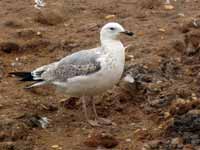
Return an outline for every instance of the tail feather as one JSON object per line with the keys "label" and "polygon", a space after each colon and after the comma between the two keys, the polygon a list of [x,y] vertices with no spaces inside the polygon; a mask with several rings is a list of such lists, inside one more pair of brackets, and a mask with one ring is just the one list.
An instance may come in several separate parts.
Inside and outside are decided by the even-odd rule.
{"label": "tail feather", "polygon": [[47,83],[43,80],[42,80],[40,76],[42,72],[39,72],[36,76],[36,78],[34,74],[33,73],[33,76],[31,72],[11,72],[8,74],[13,75],[17,77],[21,78],[20,81],[31,81],[35,82],[33,83],[32,84],[25,87],[25,89],[29,89],[33,87],[39,86]]}
{"label": "tail feather", "polygon": [[34,79],[34,76],[32,76],[31,72],[12,72],[8,74],[16,76],[22,79],[19,80],[22,81],[44,81],[41,79],[37,79],[39,80]]}

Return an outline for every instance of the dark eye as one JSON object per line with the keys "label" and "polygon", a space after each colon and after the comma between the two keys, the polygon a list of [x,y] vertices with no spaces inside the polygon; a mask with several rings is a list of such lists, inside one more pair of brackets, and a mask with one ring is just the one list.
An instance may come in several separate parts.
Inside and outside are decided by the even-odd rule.
{"label": "dark eye", "polygon": [[115,30],[115,28],[114,27],[110,27],[110,30]]}

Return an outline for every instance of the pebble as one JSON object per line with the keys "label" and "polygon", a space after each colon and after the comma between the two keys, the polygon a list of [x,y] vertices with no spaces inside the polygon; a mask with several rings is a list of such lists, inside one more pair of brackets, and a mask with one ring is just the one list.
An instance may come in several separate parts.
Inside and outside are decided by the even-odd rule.
{"label": "pebble", "polygon": [[54,148],[58,148],[60,146],[58,145],[53,145],[50,147]]}
{"label": "pebble", "polygon": [[167,31],[163,28],[159,28],[158,31],[162,32],[166,32]]}
{"label": "pebble", "polygon": [[171,141],[171,144],[174,145],[179,145],[183,144],[183,140],[181,138],[177,137],[175,139],[174,137]]}
{"label": "pebble", "polygon": [[52,145],[51,148],[56,149],[63,150],[61,149],[63,148],[58,145]]}
{"label": "pebble", "polygon": [[192,24],[195,28],[199,28],[200,26],[200,19],[196,20],[198,19],[194,19],[192,22]]}
{"label": "pebble", "polygon": [[165,10],[173,10],[174,8],[174,6],[169,4],[165,4],[164,7]]}
{"label": "pebble", "polygon": [[105,16],[105,19],[112,19],[116,18],[116,15],[109,15]]}
{"label": "pebble", "polygon": [[168,112],[164,112],[164,118],[166,119],[170,117],[172,115]]}
{"label": "pebble", "polygon": [[128,142],[131,142],[131,139],[129,138],[124,141]]}
{"label": "pebble", "polygon": [[178,16],[183,17],[185,17],[185,14],[183,13],[178,13]]}

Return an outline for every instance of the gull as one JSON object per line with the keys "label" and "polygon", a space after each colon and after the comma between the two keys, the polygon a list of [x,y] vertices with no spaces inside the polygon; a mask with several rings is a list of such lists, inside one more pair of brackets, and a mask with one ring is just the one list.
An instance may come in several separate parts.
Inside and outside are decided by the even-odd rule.
{"label": "gull", "polygon": [[126,30],[119,24],[115,22],[110,22],[103,26],[100,32],[100,45],[99,47],[86,50],[82,50],[74,53],[65,57],[58,61],[38,68],[30,72],[11,72],[10,74],[21,78],[21,81],[34,81],[34,83],[26,88],[31,88],[39,86],[46,84],[52,84],[61,88],[65,90],[63,91],[70,96],[76,97],[80,97],[82,101],[83,109],[85,117],[88,123],[94,126],[98,126],[102,124],[111,123],[111,121],[107,119],[98,117],[95,106],[94,100],[92,100],[93,111],[95,116],[95,120],[90,120],[87,113],[86,103],[86,99],[90,99],[97,95],[102,93],[110,89],[116,84],[118,83],[122,75],[124,69],[125,59],[125,48],[119,39],[119,35],[123,34],[131,36],[134,34]]}
{"label": "gull", "polygon": [[35,4],[34,7],[38,9],[42,9],[40,8],[43,7],[47,4],[43,1],[45,0],[35,0]]}

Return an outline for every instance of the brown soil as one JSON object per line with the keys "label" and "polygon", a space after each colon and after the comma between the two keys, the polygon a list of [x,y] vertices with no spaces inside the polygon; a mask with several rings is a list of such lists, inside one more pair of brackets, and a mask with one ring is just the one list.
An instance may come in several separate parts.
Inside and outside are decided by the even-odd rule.
{"label": "brown soil", "polygon": [[[5,150],[49,150],[53,149],[72,150],[86,150],[105,149],[109,148],[119,150],[144,150],[159,149],[170,150],[174,149],[195,150],[200,149],[200,101],[199,96],[200,72],[200,0],[182,0],[172,1],[173,9],[165,9],[163,0],[87,0],[60,0],[54,1],[46,0],[47,6],[41,10],[34,9],[34,0],[1,0],[0,6],[0,85],[0,149]],[[95,99],[99,115],[110,119],[116,124],[111,126],[92,127],[85,122],[79,99],[73,98],[63,101],[68,98],[55,88],[46,86],[31,90],[22,89],[26,85],[7,75],[12,71],[30,71],[35,68],[62,58],[62,57],[78,50],[98,46],[100,27],[109,21],[115,21],[120,23],[126,28],[136,33],[136,36],[132,38],[122,37],[124,45],[132,44],[127,50],[127,67],[124,75],[131,74],[136,81],[132,84],[123,83]],[[49,127],[42,129],[38,120],[42,117],[49,118]]]}

